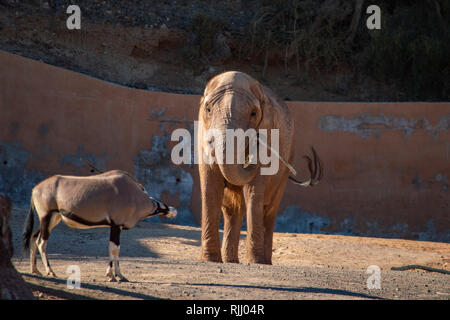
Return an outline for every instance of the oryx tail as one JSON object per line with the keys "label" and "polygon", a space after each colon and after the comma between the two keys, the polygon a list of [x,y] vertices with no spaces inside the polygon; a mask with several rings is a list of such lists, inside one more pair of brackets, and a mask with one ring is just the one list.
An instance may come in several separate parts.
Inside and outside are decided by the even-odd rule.
{"label": "oryx tail", "polygon": [[22,244],[23,248],[22,250],[22,254],[24,254],[29,250],[30,246],[30,242],[31,236],[33,232],[34,222],[34,215],[35,209],[33,199],[32,197],[30,203],[30,208],[24,224],[24,227],[22,237]]}

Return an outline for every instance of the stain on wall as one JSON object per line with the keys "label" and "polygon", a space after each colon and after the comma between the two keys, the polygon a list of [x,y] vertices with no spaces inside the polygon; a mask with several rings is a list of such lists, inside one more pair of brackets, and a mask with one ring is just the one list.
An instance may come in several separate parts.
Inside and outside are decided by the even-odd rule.
{"label": "stain on wall", "polygon": [[398,117],[391,115],[386,115],[382,114],[372,115],[363,113],[363,114],[354,116],[352,119],[346,119],[345,116],[337,115],[325,115],[321,117],[317,129],[329,132],[340,131],[355,133],[356,134],[363,138],[380,136],[381,132],[385,130],[396,130],[402,132],[404,137],[408,137],[416,130],[427,130],[434,138],[438,138],[440,131],[450,130],[450,114],[446,114],[440,118],[435,125],[430,124],[430,121],[426,118],[415,119],[413,118],[408,119],[404,117]]}
{"label": "stain on wall", "polygon": [[30,202],[31,191],[34,186],[43,179],[43,175],[33,169],[27,169],[27,164],[30,160],[31,154],[23,148],[20,142],[5,143],[0,141],[0,192],[8,194],[16,203],[25,204],[29,204]]}
{"label": "stain on wall", "polygon": [[[174,166],[170,161],[171,133],[175,128],[186,128],[193,134],[193,122],[198,116],[199,96],[172,94],[125,88],[83,75],[0,51],[0,167],[0,192],[11,194],[16,206],[28,206],[31,187],[42,179],[54,174],[92,175],[91,168],[79,159],[84,158],[102,170],[120,169],[128,171],[144,184],[148,192],[180,209],[175,223],[199,225],[201,209],[198,171],[195,165]],[[302,179],[308,178],[307,165],[301,157],[309,152],[309,146],[314,146],[322,160],[325,170],[323,181],[315,188],[300,188],[288,182],[285,194],[280,207],[276,230],[284,232],[312,232],[393,237],[450,242],[450,198],[448,184],[450,173],[450,103],[341,103],[293,102],[288,103],[296,128],[296,152],[293,164]]]}
{"label": "stain on wall", "polygon": [[303,211],[299,206],[293,205],[295,206],[288,206],[277,218],[274,231],[279,232],[304,233],[326,233],[322,228],[327,227],[330,225],[330,219],[327,217],[321,217],[314,213],[310,214],[309,212]]}
{"label": "stain on wall", "polygon": [[[171,166],[169,143],[170,135],[153,136],[152,141],[151,148],[147,150],[141,150],[134,158],[135,176],[139,181],[143,182],[144,186],[150,195],[164,201],[168,201],[178,209],[178,215],[170,222],[179,224],[194,225],[195,219],[190,208],[193,186],[193,179],[190,173],[186,171],[181,167]],[[150,218],[153,222],[156,218],[162,221],[166,221],[165,217]],[[167,196],[162,196],[165,191]],[[177,198],[176,203],[172,200]]]}
{"label": "stain on wall", "polygon": [[[93,153],[89,153],[85,152],[84,147],[81,145],[77,147],[75,154],[66,154],[59,157],[59,162],[63,165],[69,164],[79,168],[85,167],[87,163],[93,166],[97,169],[103,172],[107,171],[106,162],[109,157],[105,151],[99,156]],[[93,173],[96,172],[94,168],[91,168],[89,171]]]}

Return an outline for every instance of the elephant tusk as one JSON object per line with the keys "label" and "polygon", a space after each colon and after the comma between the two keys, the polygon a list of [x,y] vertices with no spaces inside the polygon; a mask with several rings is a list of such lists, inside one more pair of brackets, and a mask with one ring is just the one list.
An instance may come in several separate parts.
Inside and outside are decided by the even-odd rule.
{"label": "elephant tusk", "polygon": [[270,146],[269,146],[263,141],[258,137],[258,139],[259,143],[260,143],[267,148],[268,148],[274,153],[276,157],[278,157],[281,161],[291,172],[294,176],[297,176],[297,173],[295,169],[274,149]]}
{"label": "elephant tusk", "polygon": [[254,155],[253,154],[249,154],[244,164],[243,163],[243,168],[247,168],[251,163],[254,157]]}
{"label": "elephant tusk", "polygon": [[[312,186],[317,185],[322,178],[323,174],[323,167],[321,161],[313,147],[311,147],[313,153],[313,157],[314,161],[310,159],[307,155],[303,157],[308,161],[308,166],[311,176],[309,180],[303,182],[298,180],[291,176],[288,177],[294,184],[304,187]],[[297,177],[297,173],[293,166],[288,163],[278,152],[268,145],[258,137],[258,142],[267,148],[268,148],[274,153],[276,157],[278,157],[285,166],[289,169],[293,176]],[[312,166],[314,162],[314,167]]]}
{"label": "elephant tusk", "polygon": [[302,182],[298,180],[291,176],[288,177],[292,182],[293,183],[297,185],[299,185],[303,187],[307,187],[309,186],[316,185],[310,181],[313,181],[310,179],[304,182]]}

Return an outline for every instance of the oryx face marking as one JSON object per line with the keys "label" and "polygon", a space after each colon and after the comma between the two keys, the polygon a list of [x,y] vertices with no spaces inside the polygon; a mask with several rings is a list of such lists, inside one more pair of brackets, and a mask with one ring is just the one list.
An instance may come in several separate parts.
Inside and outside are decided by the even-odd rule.
{"label": "oryx face marking", "polygon": [[155,207],[155,208],[153,212],[149,214],[149,217],[156,215],[162,215],[166,216],[170,218],[174,218],[177,214],[177,211],[174,207],[168,206],[165,203],[161,202],[150,196],[149,198],[150,198],[153,203]]}

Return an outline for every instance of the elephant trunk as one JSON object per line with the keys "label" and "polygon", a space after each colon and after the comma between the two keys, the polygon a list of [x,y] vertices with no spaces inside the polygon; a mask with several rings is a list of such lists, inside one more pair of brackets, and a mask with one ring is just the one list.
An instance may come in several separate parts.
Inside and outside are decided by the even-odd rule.
{"label": "elephant trunk", "polygon": [[244,168],[241,164],[219,164],[220,171],[226,180],[231,184],[238,186],[242,186],[252,181],[255,176],[257,172],[257,166],[253,165],[249,166],[248,168]]}
{"label": "elephant trunk", "polygon": [[[237,153],[243,150],[237,150],[235,145],[234,152],[234,163],[226,163],[226,143],[224,143],[226,139],[224,134],[222,144],[218,146],[217,152],[223,155],[223,161],[220,163],[218,165],[223,176],[229,183],[238,186],[242,186],[249,183],[256,176],[257,170],[259,166],[256,164],[244,164],[238,163],[237,159]],[[246,161],[249,159],[246,157]]]}

